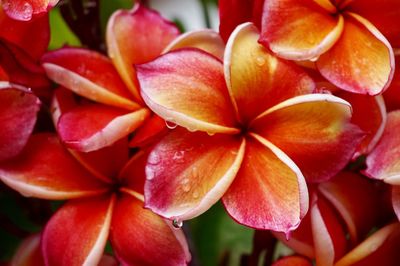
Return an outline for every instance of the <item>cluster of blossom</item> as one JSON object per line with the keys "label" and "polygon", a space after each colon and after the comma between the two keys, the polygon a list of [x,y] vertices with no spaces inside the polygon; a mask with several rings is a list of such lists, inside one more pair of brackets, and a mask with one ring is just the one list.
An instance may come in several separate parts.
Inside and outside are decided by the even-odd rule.
{"label": "cluster of blossom", "polygon": [[[25,196],[66,202],[52,215],[41,233],[30,237],[23,242],[10,263],[16,265],[188,265],[192,257],[182,228],[182,222],[199,216],[220,200],[231,218],[245,227],[273,232],[260,241],[278,240],[292,249],[292,255],[267,262],[276,266],[293,265],[398,265],[400,240],[400,133],[400,73],[394,68],[400,57],[400,0],[219,0],[220,32],[207,29],[183,33],[172,23],[138,1],[131,10],[118,10],[108,19],[105,38],[107,54],[86,48],[68,46],[48,52],[50,33],[48,12],[59,1],[29,0],[1,0],[0,14],[0,181]],[[104,250],[109,240],[114,256],[104,255]]]}

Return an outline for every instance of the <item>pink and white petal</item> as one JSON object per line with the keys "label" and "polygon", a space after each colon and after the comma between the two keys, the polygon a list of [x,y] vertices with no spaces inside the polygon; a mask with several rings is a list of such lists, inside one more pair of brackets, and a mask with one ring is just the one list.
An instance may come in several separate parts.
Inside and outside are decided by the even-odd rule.
{"label": "pink and white petal", "polygon": [[46,199],[59,200],[95,195],[103,193],[107,190],[106,184],[95,178],[78,163],[61,144],[55,135],[48,133],[42,133],[31,136],[24,150],[18,156],[11,160],[0,163],[0,178],[4,183],[25,196],[29,196]]}
{"label": "pink and white petal", "polygon": [[140,105],[132,100],[132,96],[119,76],[111,61],[106,57],[97,52],[81,48],[75,48],[65,47],[58,50],[49,52],[44,55],[41,60],[44,68],[49,78],[55,82],[69,89],[82,96],[94,101],[105,104],[130,110],[140,109]]}
{"label": "pink and white petal", "polygon": [[57,4],[59,0],[5,0],[1,0],[1,5],[5,12],[10,18],[21,21],[27,21],[31,20],[33,16],[42,13],[47,12],[51,8]]}
{"label": "pink and white petal", "polygon": [[395,213],[399,221],[400,221],[400,186],[392,186],[392,206]]}
{"label": "pink and white petal", "polygon": [[150,63],[136,66],[138,76],[141,87],[141,93],[144,101],[154,112],[166,120],[187,128],[190,130],[199,130],[211,133],[237,133],[235,117],[226,86],[223,74],[223,65],[218,59],[198,49],[182,49],[177,51],[173,51],[158,58]]}
{"label": "pink and white petal", "polygon": [[52,99],[51,104],[50,110],[53,123],[56,128],[57,124],[62,114],[63,114],[71,110],[77,106],[78,104],[75,97],[74,96],[73,92],[69,90],[62,87],[59,87],[54,91]]}
{"label": "pink and white petal", "polygon": [[270,142],[255,134],[251,134],[252,138],[247,138],[246,153],[238,174],[231,186],[222,198],[224,206],[231,217],[239,223],[257,229],[267,229],[288,234],[297,228],[308,209],[308,193],[306,183],[300,170],[290,158]]}
{"label": "pink and white petal", "polygon": [[41,238],[40,234],[35,234],[24,239],[18,248],[11,260],[10,266],[44,266],[43,255],[42,257],[40,242],[40,238]]}
{"label": "pink and white petal", "polygon": [[175,38],[179,35],[179,30],[174,24],[166,20],[158,13],[139,4],[136,4],[131,11],[123,10],[117,10],[110,18],[107,26],[106,37],[108,49],[108,53],[120,75],[129,89],[137,100],[141,101],[135,70],[132,66],[135,64],[141,64],[152,60],[159,56],[167,45]]}
{"label": "pink and white petal", "polygon": [[314,83],[302,69],[294,64],[278,58],[257,42],[259,35],[257,28],[252,23],[246,23],[237,27],[229,39],[226,48],[224,58],[224,69],[226,82],[233,102],[236,107],[241,121],[244,123],[248,122],[268,108],[284,100],[298,95],[310,93],[314,90]]}
{"label": "pink and white petal", "polygon": [[115,202],[115,196],[107,196],[103,197],[92,197],[88,199],[70,200],[55,213],[47,224],[42,235],[42,252],[46,265],[58,265],[62,266],[73,265],[96,265],[100,262],[108,238]]}
{"label": "pink and white petal", "polygon": [[307,60],[316,58],[331,48],[339,38],[343,30],[343,19],[342,15],[332,16],[335,11],[335,7],[329,7],[329,10],[324,6],[317,3],[323,1],[295,0],[271,0],[265,1],[262,18],[262,22],[260,42],[281,57],[292,60]]}
{"label": "pink and white petal", "polygon": [[131,148],[132,147],[142,147],[150,145],[155,142],[162,138],[168,131],[165,120],[153,113],[152,113],[150,117],[144,123],[144,124],[137,129],[129,144]]}
{"label": "pink and white petal", "polygon": [[394,266],[398,265],[400,259],[400,255],[398,251],[398,248],[400,244],[400,223],[393,223],[382,228],[373,234],[360,244],[348,253],[334,265],[336,266],[348,266],[377,265]]}
{"label": "pink and white petal", "polygon": [[385,103],[383,97],[380,95],[372,97],[371,96],[351,93],[344,91],[338,91],[335,95],[347,101],[351,104],[353,112],[351,122],[359,127],[363,131],[367,134],[366,135],[360,144],[353,158],[355,158],[362,154],[368,154],[375,147],[382,135],[386,124],[387,115],[386,110]]}
{"label": "pink and white petal", "polygon": [[400,111],[393,111],[388,114],[386,127],[380,141],[373,151],[369,155],[366,160],[367,168],[363,173],[372,178],[383,180],[387,183],[395,185],[400,185],[400,137],[397,131],[400,126]]}
{"label": "pink and white petal", "polygon": [[303,257],[295,255],[290,255],[292,256],[289,256],[281,258],[273,263],[272,266],[312,266],[313,264],[307,259]]}
{"label": "pink and white petal", "polygon": [[203,213],[221,198],[237,174],[244,156],[245,140],[238,137],[227,135],[221,135],[209,136],[203,132],[192,133],[180,128],[173,131],[158,143],[149,155],[147,165],[145,170],[147,178],[145,185],[145,206],[161,216],[171,219],[184,220],[190,219]]}
{"label": "pink and white petal", "polygon": [[373,24],[389,41],[393,47],[400,47],[400,27],[395,27],[392,25],[399,25],[400,21],[400,2],[396,0],[352,0],[346,9],[359,15],[365,18]]}
{"label": "pink and white petal", "polygon": [[19,154],[26,144],[34,128],[41,103],[38,98],[25,87],[19,86],[6,82],[0,82],[0,102],[2,103],[0,106],[0,122],[1,126],[0,133],[0,161],[11,158]]}
{"label": "pink and white petal", "polygon": [[4,5],[2,8],[0,4],[0,28],[2,29],[0,33],[0,37],[16,45],[29,54],[32,58],[36,60],[40,58],[44,53],[47,49],[49,42],[50,38],[50,34],[49,19],[46,15],[38,17],[30,21],[18,21],[11,18],[6,15],[4,11]]}
{"label": "pink and white petal", "polygon": [[143,209],[143,202],[129,195],[123,195],[117,202],[113,216],[110,235],[110,240],[115,254],[122,265],[163,265],[168,266],[183,265],[187,265],[191,258],[186,240],[183,232],[168,225],[166,221],[149,210]]}
{"label": "pink and white petal", "polygon": [[63,142],[70,148],[85,152],[93,151],[111,145],[121,138],[125,137],[139,127],[150,116],[150,110],[143,108],[133,112],[128,112],[122,109],[107,106],[99,104],[90,104],[77,107],[65,113],[61,116],[57,125],[57,130]]}
{"label": "pink and white petal", "polygon": [[222,39],[219,34],[213,30],[209,29],[205,29],[201,30],[193,31],[184,33],[179,36],[175,39],[165,48],[164,53],[182,48],[197,48],[201,50],[205,51],[222,60],[223,60],[225,45]]}
{"label": "pink and white petal", "polygon": [[317,62],[317,66],[320,72],[325,78],[338,87],[347,91],[363,94],[375,95],[381,93],[389,86],[393,76],[395,63],[393,51],[389,43],[383,35],[369,22],[363,18],[355,14],[347,13],[345,20],[345,26],[341,37],[329,51],[319,57]]}
{"label": "pink and white petal", "polygon": [[[393,78],[391,84],[388,88],[383,94],[383,96],[385,100],[386,107],[389,111],[393,110],[400,109],[400,68],[398,67],[395,70]],[[395,65],[399,67],[400,63],[400,53],[395,55]]]}
{"label": "pink and white petal", "polygon": [[253,121],[251,125],[250,130],[259,134],[281,149],[298,165],[308,182],[318,182],[327,180],[343,169],[350,160],[364,135],[362,131],[356,126],[349,123],[351,116],[351,107],[349,103],[337,97],[327,94],[310,94],[308,95],[298,96],[285,101],[269,109]]}

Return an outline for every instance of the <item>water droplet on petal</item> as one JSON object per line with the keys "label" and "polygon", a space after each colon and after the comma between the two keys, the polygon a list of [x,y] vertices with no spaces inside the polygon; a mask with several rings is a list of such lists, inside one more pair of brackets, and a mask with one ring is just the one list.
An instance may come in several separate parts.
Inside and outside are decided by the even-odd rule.
{"label": "water droplet on petal", "polygon": [[176,151],[174,154],[172,159],[179,163],[182,163],[184,160],[185,151],[181,150],[183,151]]}
{"label": "water droplet on petal", "polygon": [[174,219],[172,222],[173,227],[177,229],[178,229],[182,228],[183,224],[183,221],[182,221],[178,219]]}
{"label": "water droplet on petal", "polygon": [[215,133],[211,132],[207,132],[208,135],[211,136],[215,135]]}
{"label": "water droplet on petal", "polygon": [[257,57],[256,60],[256,64],[259,66],[261,66],[265,65],[265,58],[260,56],[261,57]]}
{"label": "water droplet on petal", "polygon": [[160,156],[156,153],[151,153],[148,159],[148,163],[154,165],[156,165],[160,163],[161,161],[161,160]]}
{"label": "water droplet on petal", "polygon": [[170,120],[166,120],[165,123],[167,127],[167,128],[171,129],[175,129],[177,126],[177,125],[174,121]]}

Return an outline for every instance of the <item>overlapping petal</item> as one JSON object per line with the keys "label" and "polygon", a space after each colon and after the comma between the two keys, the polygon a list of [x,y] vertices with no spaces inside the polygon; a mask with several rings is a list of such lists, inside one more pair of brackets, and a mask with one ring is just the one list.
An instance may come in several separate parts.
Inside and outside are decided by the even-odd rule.
{"label": "overlapping petal", "polygon": [[267,109],[280,102],[287,99],[298,95],[310,93],[314,90],[314,82],[295,64],[279,59],[256,41],[259,37],[259,32],[253,24],[247,23],[237,27],[228,41],[224,59],[224,68],[227,85],[234,103],[240,116],[240,120],[244,123],[248,122]]}
{"label": "overlapping petal", "polygon": [[369,155],[366,160],[367,168],[364,173],[370,177],[378,179],[383,180],[388,183],[400,185],[400,137],[397,131],[400,125],[400,111],[393,111],[388,114],[386,127],[384,131],[383,135],[380,141],[373,151]]}
{"label": "overlapping petal", "polygon": [[110,239],[115,253],[122,265],[167,265],[165,266],[186,265],[190,260],[190,255],[186,241],[182,231],[175,229],[170,226],[161,218],[150,211],[142,208],[142,202],[129,195],[123,195],[117,202],[113,216],[110,235]]}
{"label": "overlapping petal", "polygon": [[330,14],[336,11],[335,7],[328,1],[290,0],[270,0],[265,2],[262,19],[262,25],[260,42],[283,58],[297,60],[306,60],[316,58],[323,53],[332,47],[340,36],[343,29],[343,19],[342,15],[334,16]]}
{"label": "overlapping petal", "polygon": [[22,194],[26,196],[30,196],[47,199],[66,199],[94,195],[102,193],[107,190],[106,185],[95,178],[74,159],[53,134],[47,133],[32,135],[23,151],[18,156],[11,160],[6,161],[0,164],[0,179],[6,184]]}
{"label": "overlapping petal", "polygon": [[[386,107],[389,111],[393,110],[400,109],[400,71],[399,66],[395,70],[391,85],[388,88],[383,94],[383,96],[385,100]],[[399,54],[395,56],[395,64],[398,66],[400,65],[400,54]]]}
{"label": "overlapping petal", "polygon": [[392,189],[392,205],[395,213],[399,221],[400,221],[400,186],[393,186]]}
{"label": "overlapping petal", "polygon": [[0,122],[1,126],[0,133],[0,161],[11,158],[20,153],[26,144],[32,132],[36,122],[38,112],[40,108],[40,100],[26,88],[14,85],[7,82],[0,82],[0,102],[2,103],[0,106]]}
{"label": "overlapping petal", "polygon": [[47,265],[58,265],[62,266],[73,265],[97,265],[101,259],[105,247],[109,232],[115,200],[114,197],[107,196],[87,199],[82,199],[70,201],[63,206],[55,213],[47,224],[42,235],[42,249],[44,260]]}
{"label": "overlapping petal", "polygon": [[342,89],[352,92],[364,94],[375,95],[380,93],[388,87],[392,79],[394,70],[394,56],[393,51],[389,43],[383,35],[369,22],[363,18],[355,14],[348,13],[346,16],[344,29],[340,38],[330,50],[324,54],[320,56],[317,62],[317,66],[321,74],[332,83]]}
{"label": "overlapping petal", "polygon": [[280,150],[272,144],[259,136],[253,135],[255,139],[251,138],[247,138],[246,153],[241,168],[235,179],[223,198],[224,205],[228,213],[238,222],[247,226],[260,229],[268,229],[288,233],[298,227],[301,221],[308,209],[308,194],[306,184],[303,176],[299,168]]}
{"label": "overlapping petal", "polygon": [[143,108],[133,112],[128,112],[125,110],[98,104],[90,104],[86,105],[82,105],[67,112],[62,115],[57,125],[57,129],[61,138],[69,147],[86,152],[95,150],[109,145],[126,136],[140,126],[151,113],[148,109]]}
{"label": "overlapping petal", "polygon": [[1,0],[1,5],[4,10],[8,16],[16,20],[27,21],[31,20],[33,16],[42,13],[47,12],[49,9],[57,4],[59,0],[5,0]]}
{"label": "overlapping petal", "polygon": [[136,4],[131,11],[121,10],[114,13],[108,22],[106,36],[109,55],[125,83],[133,94],[136,99],[140,101],[139,91],[135,71],[132,67],[135,64],[139,64],[147,62],[157,57],[172,40],[179,35],[179,31],[175,25],[161,17],[158,13],[152,10],[145,8],[142,5]]}
{"label": "overlapping petal", "polygon": [[19,265],[28,266],[43,266],[44,264],[40,246],[40,234],[36,234],[30,236],[22,241],[14,255],[10,263],[11,266],[21,266]]}
{"label": "overlapping petal", "polygon": [[166,126],[165,120],[153,113],[152,113],[150,117],[146,120],[142,126],[137,129],[129,144],[132,147],[142,147],[148,145],[157,140],[160,139],[162,135],[166,133],[168,129]]}
{"label": "overlapping petal", "polygon": [[106,57],[96,52],[80,48],[62,48],[55,51],[49,52],[42,57],[42,63],[50,79],[82,96],[94,101],[130,110],[140,109],[140,105],[133,101],[130,93],[116,71],[111,61]]}
{"label": "overlapping petal", "polygon": [[227,135],[221,135],[209,136],[204,133],[192,133],[182,129],[176,129],[155,146],[149,156],[146,171],[147,180],[145,184],[145,205],[156,213],[168,218],[185,220],[199,215],[204,212],[220,199],[236,176],[244,155],[245,141],[240,138]]}
{"label": "overlapping petal", "polygon": [[183,49],[168,53],[147,64],[136,66],[137,72],[141,87],[141,92],[143,99],[150,108],[157,114],[166,120],[188,128],[190,130],[199,130],[211,133],[235,133],[239,130],[235,128],[236,124],[232,104],[231,104],[224,80],[222,63],[214,57],[206,53],[196,49]]}
{"label": "overlapping petal", "polygon": [[149,153],[150,153],[151,149],[147,149],[139,151],[133,156],[130,159],[124,166],[119,173],[118,178],[122,184],[124,188],[128,189],[129,191],[143,195],[144,193],[144,186],[146,178],[146,174],[145,170]]}
{"label": "overlapping petal", "polygon": [[313,265],[310,261],[305,258],[300,256],[292,255],[293,256],[289,256],[281,258],[273,263],[272,266],[309,266]]}
{"label": "overlapping petal", "polygon": [[332,95],[324,94],[309,94],[311,95],[298,96],[285,101],[269,109],[253,121],[251,125],[251,130],[258,133],[281,149],[297,164],[308,181],[315,182],[326,180],[334,175],[344,168],[351,158],[362,138],[363,134],[357,127],[349,123],[351,116],[351,106],[345,101]]}

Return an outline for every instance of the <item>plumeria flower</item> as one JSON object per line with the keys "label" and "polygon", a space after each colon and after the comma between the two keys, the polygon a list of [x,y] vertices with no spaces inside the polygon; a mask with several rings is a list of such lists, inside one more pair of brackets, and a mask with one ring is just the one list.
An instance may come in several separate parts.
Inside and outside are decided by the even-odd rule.
{"label": "plumeria flower", "polygon": [[47,12],[59,2],[59,0],[0,0],[0,8],[4,9],[4,12],[11,18],[15,20],[24,21],[29,21],[35,16]]}
{"label": "plumeria flower", "polygon": [[384,200],[384,190],[379,188],[372,182],[365,177],[351,172],[343,171],[329,181],[320,184],[313,188],[311,194],[311,205],[310,210],[297,230],[292,233],[288,241],[283,234],[275,234],[283,243],[291,248],[298,253],[311,259],[315,259],[317,265],[332,265],[341,258],[353,247],[360,243],[367,235],[383,218],[389,216],[385,214],[386,208],[382,208]]}
{"label": "plumeria flower", "polygon": [[293,256],[287,256],[279,259],[272,264],[272,266],[310,266],[314,265],[310,261],[303,257],[295,255],[291,255]]}
{"label": "plumeria flower", "polygon": [[0,109],[0,121],[2,128],[0,131],[0,161],[12,158],[20,153],[26,144],[34,128],[37,118],[37,114],[40,108],[40,100],[28,88],[18,85],[3,81],[0,81],[0,102],[2,103]]}
{"label": "plumeria flower", "polygon": [[366,161],[367,167],[363,173],[368,176],[375,179],[381,180],[386,183],[392,185],[392,202],[393,208],[399,220],[400,220],[400,165],[399,161],[400,155],[400,138],[397,132],[400,126],[400,110],[390,112],[388,115],[387,123],[382,137],[376,147],[368,156]]}
{"label": "plumeria flower", "polygon": [[[390,86],[383,94],[388,111],[400,109],[400,68],[396,68],[391,85]],[[400,65],[400,53],[395,56],[396,65]]]}
{"label": "plumeria flower", "polygon": [[342,0],[338,1],[330,0],[269,0],[264,2],[261,24],[262,31],[260,41],[281,57],[293,60],[316,60],[317,68],[323,76],[335,85],[345,90],[357,93],[375,95],[385,90],[390,84],[394,70],[394,55],[392,47],[398,47],[400,43],[400,28],[393,25],[398,25],[400,21],[400,2],[396,0],[381,1],[375,0]]}
{"label": "plumeria flower", "polygon": [[150,211],[143,208],[143,198],[142,194],[144,178],[145,153],[137,153],[132,159],[128,161],[128,143],[126,139],[119,141],[115,145],[90,153],[71,152],[64,148],[56,136],[51,133],[39,133],[33,135],[22,153],[13,159],[0,164],[0,179],[9,186],[24,195],[49,200],[68,200],[65,204],[54,214],[45,227],[42,234],[41,245],[45,265],[97,265],[101,259],[108,239],[110,240],[115,256],[122,265],[185,265],[190,260],[190,256],[185,238],[181,230],[173,228],[171,224]]}
{"label": "plumeria flower", "polygon": [[160,55],[166,49],[177,49],[182,45],[208,48],[217,53],[222,53],[223,43],[214,31],[204,31],[187,34],[177,39],[179,32],[175,25],[165,20],[156,12],[137,4],[131,11],[123,10],[116,11],[109,20],[106,34],[109,58],[97,52],[81,48],[74,48],[66,47],[46,54],[42,59],[43,65],[50,79],[84,97],[96,103],[83,105],[73,110],[61,117],[57,124],[57,130],[62,140],[71,148],[83,151],[92,151],[110,145],[140,127],[132,141],[133,145],[144,142],[165,129],[164,121],[150,112],[141,99],[135,71],[132,65],[149,61]]}
{"label": "plumeria flower", "polygon": [[153,111],[169,122],[186,128],[177,128],[157,144],[149,156],[146,169],[145,200],[146,207],[167,218],[181,220],[190,219],[202,213],[221,198],[229,214],[239,223],[256,228],[287,232],[296,228],[308,210],[308,192],[303,174],[311,181],[320,181],[328,179],[344,167],[353,154],[362,134],[358,128],[349,123],[351,116],[351,106],[345,101],[329,94],[310,94],[314,89],[314,82],[296,65],[277,58],[258,43],[259,33],[253,25],[248,23],[238,27],[228,41],[223,63],[217,58],[196,49],[183,49],[168,53],[147,64],[136,66],[143,99]]}

